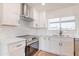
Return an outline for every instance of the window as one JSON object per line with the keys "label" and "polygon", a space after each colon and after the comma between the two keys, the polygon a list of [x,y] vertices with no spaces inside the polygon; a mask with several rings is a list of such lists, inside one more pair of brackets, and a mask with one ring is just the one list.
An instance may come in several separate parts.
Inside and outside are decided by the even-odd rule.
{"label": "window", "polygon": [[64,30],[74,30],[75,28],[75,22],[63,22],[65,23],[61,23],[61,29]]}
{"label": "window", "polygon": [[60,26],[59,22],[59,18],[55,18],[53,19],[49,19],[48,22],[48,29],[51,30],[59,30]]}
{"label": "window", "polygon": [[62,17],[61,20],[61,29],[64,30],[75,30],[75,16],[71,16],[69,17]]}
{"label": "window", "polygon": [[58,23],[54,23],[50,24],[48,29],[51,30],[59,30],[60,26],[60,24]]}
{"label": "window", "polygon": [[61,30],[75,30],[75,16],[71,16],[67,17],[57,18],[52,19],[48,19],[48,29],[51,30],[60,30],[60,28],[61,26]]}

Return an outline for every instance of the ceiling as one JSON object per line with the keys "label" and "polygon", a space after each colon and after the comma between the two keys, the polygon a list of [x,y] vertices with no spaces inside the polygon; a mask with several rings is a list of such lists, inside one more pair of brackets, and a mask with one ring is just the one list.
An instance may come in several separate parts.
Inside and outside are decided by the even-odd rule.
{"label": "ceiling", "polygon": [[29,5],[36,8],[40,10],[45,10],[43,9],[48,10],[54,10],[66,7],[74,6],[75,5],[79,5],[76,3],[47,3],[44,5],[43,5],[40,3],[29,3]]}

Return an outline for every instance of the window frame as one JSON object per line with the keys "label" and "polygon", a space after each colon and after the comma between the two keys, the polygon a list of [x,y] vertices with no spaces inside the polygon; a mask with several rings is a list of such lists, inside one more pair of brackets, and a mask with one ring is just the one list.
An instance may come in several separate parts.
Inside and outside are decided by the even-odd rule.
{"label": "window frame", "polygon": [[[59,18],[59,21],[55,22],[51,22],[51,24],[55,23],[59,23],[59,27],[61,28],[55,30],[76,30],[76,25],[75,16],[74,17],[74,19],[70,20],[62,20],[64,21],[60,20],[64,18],[64,17]],[[68,23],[69,22],[74,22],[75,23],[74,27],[75,25],[75,28],[73,29],[62,29],[62,25],[60,24],[64,23]],[[52,30],[54,29],[50,29],[49,23],[50,24],[48,20],[48,30]],[[73,16],[69,16],[72,17],[73,17]],[[54,19],[55,19],[55,18],[54,17]]]}

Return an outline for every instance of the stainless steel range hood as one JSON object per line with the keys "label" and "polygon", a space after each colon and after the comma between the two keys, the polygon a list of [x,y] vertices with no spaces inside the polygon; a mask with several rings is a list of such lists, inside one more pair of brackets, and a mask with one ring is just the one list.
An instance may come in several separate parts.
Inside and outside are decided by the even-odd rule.
{"label": "stainless steel range hood", "polygon": [[32,22],[34,20],[29,16],[30,14],[29,7],[27,3],[22,3],[21,6],[21,16],[20,17],[22,18],[20,19],[28,22]]}

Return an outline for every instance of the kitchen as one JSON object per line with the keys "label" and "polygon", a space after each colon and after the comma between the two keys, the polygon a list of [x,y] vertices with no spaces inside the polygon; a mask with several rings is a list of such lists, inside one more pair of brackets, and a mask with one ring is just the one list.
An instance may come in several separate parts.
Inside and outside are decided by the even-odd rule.
{"label": "kitchen", "polygon": [[0,56],[40,56],[38,55],[43,56],[43,53],[40,54],[40,51],[44,52],[44,55],[46,52],[46,56],[79,56],[79,48],[77,47],[79,43],[78,41],[79,37],[78,34],[79,36],[79,19],[78,21],[79,15],[78,11],[79,9],[79,4],[75,3],[44,3],[46,4],[38,3],[0,3]]}

